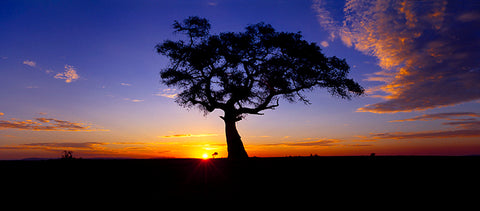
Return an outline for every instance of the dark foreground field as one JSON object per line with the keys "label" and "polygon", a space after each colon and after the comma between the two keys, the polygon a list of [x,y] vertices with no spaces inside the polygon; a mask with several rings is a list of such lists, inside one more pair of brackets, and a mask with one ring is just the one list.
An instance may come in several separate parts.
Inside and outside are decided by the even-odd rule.
{"label": "dark foreground field", "polygon": [[375,200],[379,197],[400,196],[408,197],[441,196],[456,195],[466,193],[478,194],[480,157],[378,157],[317,157],[283,158],[252,158],[242,161],[232,161],[224,159],[207,160],[189,159],[127,160],[56,160],[34,161],[0,161],[0,168],[3,199],[73,199],[86,200],[112,198],[120,200],[137,199],[152,199],[156,200],[175,199],[226,199],[243,200],[269,198],[282,199],[296,199],[361,198]]}

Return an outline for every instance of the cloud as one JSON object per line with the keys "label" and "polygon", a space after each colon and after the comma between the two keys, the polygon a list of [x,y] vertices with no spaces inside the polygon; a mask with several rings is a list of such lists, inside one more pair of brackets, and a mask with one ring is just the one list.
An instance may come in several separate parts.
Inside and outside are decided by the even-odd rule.
{"label": "cloud", "polygon": [[466,22],[479,21],[480,19],[480,12],[479,12],[471,11],[473,12],[468,12],[464,13],[459,16],[458,16],[457,20],[464,22]]}
{"label": "cloud", "polygon": [[122,83],[124,82],[120,83],[120,85],[125,86],[132,86],[132,84],[126,83]]}
{"label": "cloud", "polygon": [[480,127],[480,120],[469,120],[467,121],[448,122],[442,124],[447,125],[456,126],[457,128],[472,129],[479,129]]}
{"label": "cloud", "polygon": [[80,78],[80,77],[77,73],[75,68],[73,66],[69,65],[65,65],[65,69],[63,73],[58,73],[53,77],[56,79],[61,79],[65,80],[66,83],[70,83]]}
{"label": "cloud", "polygon": [[266,146],[288,146],[286,147],[293,146],[307,147],[320,146],[332,146],[337,145],[337,143],[341,142],[341,140],[335,139],[318,139],[320,140],[312,141],[294,142],[286,142],[271,144],[266,144]]}
{"label": "cloud", "polygon": [[27,65],[31,67],[35,67],[36,66],[36,62],[28,60],[24,60],[26,61],[23,61],[23,64]]}
{"label": "cloud", "polygon": [[320,44],[321,46],[325,48],[329,46],[329,43],[326,41],[322,41]]}
{"label": "cloud", "polygon": [[326,5],[325,1],[321,0],[314,0],[313,3],[312,8],[316,11],[317,15],[317,19],[319,23],[326,31],[330,32],[330,38],[331,40],[335,39],[339,32],[339,22],[335,20],[332,16],[330,12],[326,7]]}
{"label": "cloud", "polygon": [[84,123],[79,123],[62,120],[51,118],[45,118],[35,118],[36,121],[30,120],[16,121],[18,120],[0,120],[0,129],[13,129],[22,130],[43,131],[108,131],[104,129],[98,129]]}
{"label": "cloud", "polygon": [[382,82],[381,86],[369,88],[367,91],[377,97],[382,97],[384,101],[359,108],[359,112],[390,113],[416,111],[454,105],[480,99],[480,58],[480,38],[478,34],[480,30],[480,5],[472,2],[463,2],[459,4],[454,1],[398,1],[350,0],[346,2],[344,9],[345,16],[342,24],[334,19],[326,7],[325,1],[316,0],[313,7],[317,13],[317,20],[323,28],[331,33],[331,38],[340,37],[345,45],[353,47],[365,54],[376,57],[382,70],[369,76],[366,80]]}
{"label": "cloud", "polygon": [[142,102],[145,100],[137,99],[124,98],[125,101],[128,101],[136,103],[141,102]]}
{"label": "cloud", "polygon": [[5,114],[1,112],[0,111],[0,116],[3,116]]}
{"label": "cloud", "polygon": [[207,2],[208,7],[209,6],[217,6],[218,4],[218,2],[216,1],[211,1],[213,0]]}
{"label": "cloud", "polygon": [[178,94],[176,93],[176,89],[172,89],[168,88],[169,89],[164,89],[157,93],[156,93],[152,95],[164,97],[172,99],[176,97]]}
{"label": "cloud", "polygon": [[79,142],[81,143],[75,142],[54,142],[50,143],[39,143],[21,144],[24,146],[38,147],[53,148],[68,148],[87,149],[92,149],[99,145],[105,145],[105,143],[97,142]]}
{"label": "cloud", "polygon": [[159,136],[162,138],[184,138],[201,137],[218,136],[218,135],[219,134],[175,134],[175,135]]}
{"label": "cloud", "polygon": [[[461,138],[480,137],[480,118],[480,114],[471,112],[453,112],[449,113],[442,113],[428,114],[422,115],[407,119],[390,121],[391,122],[419,121],[446,120],[450,122],[444,122],[441,124],[449,126],[454,126],[454,128],[443,130],[430,131],[408,132],[398,132],[376,133],[371,134],[367,137],[358,136],[365,141],[374,141],[384,139],[393,139],[397,140],[408,139],[416,139],[449,138]],[[457,117],[471,117],[469,118],[459,118]]]}
{"label": "cloud", "polygon": [[404,139],[420,139],[443,138],[450,138],[473,137],[480,137],[480,130],[477,130],[473,129],[471,130],[457,130],[435,131],[412,132],[403,132],[383,133],[371,134],[371,138],[374,139],[395,139],[399,140]]}
{"label": "cloud", "polygon": [[[470,117],[480,117],[480,114],[471,112],[453,112],[449,113],[442,113],[430,114],[426,114],[407,119],[388,121],[391,122],[396,122],[415,121],[428,121],[441,119],[448,120],[464,120],[466,119],[451,118],[454,117],[461,117],[465,116]],[[468,119],[466,120],[470,120],[472,119]]]}
{"label": "cloud", "polygon": [[[0,146],[0,150],[13,150],[17,151],[22,150],[43,150],[54,154],[47,155],[49,156],[60,156],[60,152],[66,150],[70,150],[74,151],[74,156],[86,157],[91,158],[99,157],[103,158],[107,157],[112,158],[152,158],[157,157],[161,154],[169,152],[171,151],[158,147],[158,145],[153,143],[131,142],[118,142],[114,143],[102,142],[44,142],[42,143],[32,143],[13,145],[6,145]],[[21,152],[27,155],[27,152]]]}

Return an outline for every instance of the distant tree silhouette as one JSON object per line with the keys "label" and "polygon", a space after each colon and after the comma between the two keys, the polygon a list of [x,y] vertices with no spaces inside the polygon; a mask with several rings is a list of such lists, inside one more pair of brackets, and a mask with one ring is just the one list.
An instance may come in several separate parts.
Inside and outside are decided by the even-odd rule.
{"label": "distant tree silhouette", "polygon": [[197,107],[206,114],[220,108],[225,113],[221,117],[225,123],[228,158],[240,159],[248,157],[236,127],[236,122],[242,120],[247,114],[262,115],[261,111],[278,107],[281,98],[291,102],[299,101],[309,104],[303,92],[312,90],[317,87],[326,89],[333,95],[348,99],[354,96],[358,96],[364,94],[364,89],[352,79],[347,78],[349,67],[345,60],[334,57],[326,57],[316,43],[310,43],[304,40],[301,33],[277,32],[270,24],[260,23],[247,26],[245,32],[225,32],[215,36],[209,33],[210,25],[207,19],[196,17],[190,17],[181,22],[175,21],[173,25],[175,32],[185,34],[188,39],[176,41],[167,40],[157,45],[156,49],[159,54],[166,56],[170,59],[170,65],[160,71],[161,82],[170,87],[175,87],[181,91],[176,97],[176,102],[185,107]]}
{"label": "distant tree silhouette", "polygon": [[214,152],[212,155],[212,158],[216,158],[214,157],[218,156],[218,152]]}
{"label": "distant tree silhouette", "polygon": [[61,159],[68,160],[76,159],[73,157],[73,151],[70,151],[64,150],[62,153]]}

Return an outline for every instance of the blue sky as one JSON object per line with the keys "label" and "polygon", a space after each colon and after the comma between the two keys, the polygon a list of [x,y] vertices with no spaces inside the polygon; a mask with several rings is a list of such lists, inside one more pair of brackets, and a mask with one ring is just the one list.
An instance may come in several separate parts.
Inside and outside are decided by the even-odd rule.
{"label": "blue sky", "polygon": [[[168,65],[168,59],[155,53],[154,45],[168,39],[182,39],[182,35],[175,35],[171,27],[174,20],[182,20],[190,16],[206,17],[212,25],[212,33],[227,31],[241,32],[247,25],[263,21],[273,25],[278,31],[301,32],[305,39],[320,45],[326,55],[345,58],[351,67],[351,76],[367,89],[367,95],[349,101],[332,97],[324,90],[316,90],[307,94],[312,105],[282,103],[275,111],[266,111],[264,116],[249,116],[237,125],[250,156],[323,155],[364,155],[373,152],[380,154],[425,154],[458,155],[480,153],[479,106],[480,64],[478,60],[480,43],[478,3],[474,1],[443,1],[423,2],[401,1],[303,1],[295,0],[273,1],[191,1],[1,1],[0,6],[0,159],[18,159],[26,157],[56,157],[62,149],[70,149],[85,157],[199,157],[205,152],[218,151],[220,156],[226,156],[223,122],[217,117],[223,114],[218,110],[205,117],[198,110],[187,110],[177,105],[171,98],[177,91],[160,84],[159,70]],[[414,121],[390,121],[409,119],[419,117]]]}

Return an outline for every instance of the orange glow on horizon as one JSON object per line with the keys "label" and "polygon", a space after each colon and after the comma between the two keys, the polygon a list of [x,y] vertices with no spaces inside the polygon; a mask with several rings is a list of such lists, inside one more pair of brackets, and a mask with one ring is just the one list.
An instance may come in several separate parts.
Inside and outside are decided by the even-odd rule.
{"label": "orange glow on horizon", "polygon": [[203,161],[204,160],[209,159],[209,157],[207,153],[204,153],[202,156]]}

